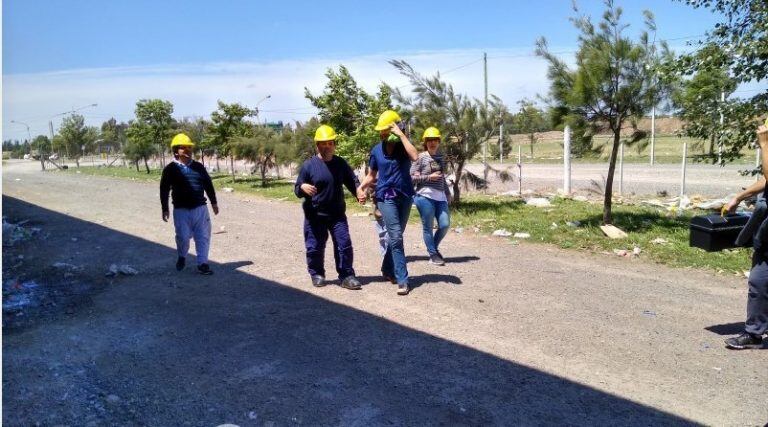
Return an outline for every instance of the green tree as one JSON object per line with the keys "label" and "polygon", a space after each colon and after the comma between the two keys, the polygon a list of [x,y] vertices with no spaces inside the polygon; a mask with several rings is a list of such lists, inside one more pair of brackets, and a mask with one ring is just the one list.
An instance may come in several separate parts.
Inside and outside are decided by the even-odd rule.
{"label": "green tree", "polygon": [[[461,183],[464,187],[485,188],[486,180],[464,169],[467,161],[477,154],[493,135],[498,133],[499,117],[503,117],[506,107],[497,96],[491,96],[487,108],[483,103],[471,99],[464,94],[456,93],[452,85],[446,83],[438,74],[432,77],[425,77],[419,74],[405,61],[394,60],[389,62],[411,82],[413,96],[405,96],[399,89],[393,90],[393,98],[405,107],[404,116],[414,118],[416,135],[428,127],[435,126],[439,128],[443,137],[441,147],[449,167],[453,171],[455,179],[453,185],[453,204],[459,204],[461,200]],[[510,177],[507,173],[495,170],[504,181]],[[489,165],[485,165],[484,176],[490,171]]]}
{"label": "green tree", "polygon": [[736,82],[727,73],[725,69],[702,69],[691,78],[682,82],[679,88],[672,96],[673,105],[678,109],[678,114],[684,123],[686,136],[701,139],[709,139],[709,155],[714,159],[714,149],[716,137],[724,131],[719,122],[719,116],[722,108],[721,95],[730,96],[736,88]]}
{"label": "green tree", "polygon": [[136,120],[130,123],[126,131],[127,143],[124,148],[124,155],[130,162],[135,164],[137,171],[139,171],[139,161],[143,160],[146,169],[146,173],[150,174],[150,169],[148,165],[148,158],[156,154],[158,147],[156,141],[156,129],[142,121]]}
{"label": "green tree", "polygon": [[209,144],[210,144],[209,133],[210,122],[201,117],[195,117],[193,118],[185,117],[180,121],[178,122],[175,132],[179,132],[184,133],[191,138],[200,154],[201,163],[205,164],[205,155],[212,155],[213,151]]}
{"label": "green tree", "polygon": [[519,111],[514,115],[513,122],[513,128],[515,133],[525,134],[529,142],[531,159],[534,155],[534,144],[538,142],[538,138],[535,133],[548,130],[549,126],[544,112],[536,106],[534,102],[528,99],[523,99],[518,101]]}
{"label": "green tree", "polygon": [[[613,140],[605,188],[603,208],[603,222],[609,225],[612,221],[612,188],[618,148],[622,142],[621,134],[624,124],[640,118],[647,112],[658,98],[658,88],[647,68],[654,52],[647,31],[643,32],[637,42],[623,35],[627,26],[621,22],[622,9],[615,6],[613,0],[605,0],[606,9],[597,28],[586,15],[571,20],[579,31],[575,70],[571,70],[565,62],[549,52],[545,38],[538,39],[536,52],[549,62],[548,76],[551,82],[550,97],[561,124],[570,124],[577,132],[577,137],[590,138],[599,130],[607,130],[612,134]],[[646,134],[636,129],[627,143],[633,143],[643,138]],[[651,13],[646,12],[647,27],[653,30]]]}
{"label": "green tree", "polygon": [[74,114],[65,118],[59,131],[59,139],[54,138],[54,148],[65,150],[70,158],[74,158],[77,167],[79,167],[79,160],[83,151],[90,150],[93,143],[98,137],[98,130],[94,127],[85,126],[83,115]]}
{"label": "green tree", "polygon": [[165,152],[169,145],[172,131],[174,127],[174,120],[171,115],[174,109],[171,102],[158,99],[143,99],[137,102],[135,110],[136,121],[143,127],[148,127],[151,131],[151,139],[156,148],[156,152],[161,153],[162,166],[165,167]]}
{"label": "green tree", "polygon": [[[665,68],[667,79],[696,76],[701,73],[708,74],[723,72],[737,84],[763,81],[768,75],[768,3],[764,0],[678,0],[696,8],[706,8],[718,14],[721,20],[706,35],[699,43],[696,51],[682,55],[674,61],[670,61]],[[740,157],[742,149],[754,143],[755,139],[754,131],[759,121],[768,111],[768,88],[763,88],[750,97],[730,100],[718,106],[718,112],[723,114],[724,125],[713,130],[724,147],[723,160],[730,160]],[[700,125],[705,118],[701,117],[689,128],[690,134],[700,138],[708,138],[713,128]]]}
{"label": "green tree", "polygon": [[369,94],[358,85],[345,66],[340,65],[338,72],[328,68],[326,75],[328,81],[322,94],[315,96],[305,87],[305,97],[318,109],[321,123],[326,124],[334,128],[338,135],[337,144],[337,154],[345,159],[353,168],[365,163],[372,147],[379,142],[379,133],[372,128],[378,117],[384,110],[391,109],[390,90],[386,85],[380,85],[378,91],[375,95]]}
{"label": "green tree", "polygon": [[208,130],[208,142],[216,151],[217,159],[219,155],[229,156],[230,160],[230,168],[233,182],[235,182],[234,155],[231,148],[235,145],[238,138],[253,136],[254,127],[246,121],[246,117],[253,117],[256,112],[238,103],[227,104],[218,100],[218,109],[211,114],[211,123]]}
{"label": "green tree", "polygon": [[31,150],[36,151],[39,157],[41,164],[42,169],[45,170],[45,164],[44,164],[47,153],[51,153],[52,150],[51,141],[47,136],[43,135],[39,135],[33,139],[31,146]]}
{"label": "green tree", "polygon": [[229,143],[229,147],[233,156],[254,163],[255,167],[259,171],[261,179],[261,185],[266,186],[268,182],[266,175],[269,169],[278,167],[281,162],[285,162],[287,157],[291,156],[291,141],[290,136],[285,133],[279,134],[267,127],[255,127],[250,136],[244,137],[236,137]]}

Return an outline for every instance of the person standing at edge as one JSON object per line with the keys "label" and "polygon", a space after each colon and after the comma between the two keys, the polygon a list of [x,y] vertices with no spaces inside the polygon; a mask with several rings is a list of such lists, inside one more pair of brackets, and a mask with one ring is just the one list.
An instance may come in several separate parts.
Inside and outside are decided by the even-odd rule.
{"label": "person standing at edge", "polygon": [[[448,206],[449,196],[448,187],[445,177],[445,165],[442,155],[437,153],[441,137],[439,129],[430,127],[425,130],[422,139],[425,149],[413,164],[411,171],[411,177],[416,186],[416,193],[414,201],[421,218],[423,229],[423,238],[432,264],[439,265],[444,265],[445,261],[438,248],[440,243],[446,235],[450,226],[450,218]],[[437,218],[438,229],[433,233],[433,223]]]}
{"label": "person standing at edge", "polygon": [[375,184],[375,196],[386,227],[389,243],[381,267],[382,273],[385,278],[398,285],[397,295],[405,295],[409,294],[408,275],[404,250],[403,236],[410,213],[414,192],[410,174],[411,162],[418,158],[418,152],[398,125],[401,119],[395,111],[388,110],[380,115],[375,130],[380,131],[380,143],[375,146],[370,153],[369,170],[358,192],[358,199],[363,202],[366,198],[365,189]]}
{"label": "person standing at edge", "polygon": [[180,133],[172,138],[171,147],[174,157],[174,161],[170,163],[163,169],[160,185],[160,196],[162,208],[162,219],[167,223],[169,216],[168,197],[170,192],[174,208],[173,217],[178,258],[176,264],[176,268],[179,272],[185,267],[186,257],[190,247],[190,238],[194,238],[197,257],[197,266],[198,272],[204,275],[214,274],[208,264],[208,257],[211,233],[211,224],[204,193],[209,197],[214,214],[218,215],[219,211],[212,181],[204,166],[200,163],[192,159],[194,144],[187,135]]}
{"label": "person standing at edge", "polygon": [[304,233],[307,265],[313,286],[320,287],[325,285],[324,253],[329,231],[333,242],[335,265],[342,287],[352,290],[361,290],[361,284],[356,277],[353,267],[353,250],[347,218],[345,214],[346,206],[344,199],[344,185],[355,196],[360,184],[358,179],[347,162],[335,154],[337,136],[333,128],[322,124],[316,131],[314,138],[318,154],[304,162],[298,174],[294,190],[297,197],[304,198],[303,207],[305,216],[304,225]]}
{"label": "person standing at edge", "polygon": [[[763,346],[763,336],[768,330],[768,243],[756,238],[748,284],[747,313],[744,331],[739,335],[725,340],[726,347],[737,350],[759,348]],[[762,151],[761,156],[763,178],[735,196],[723,209],[724,212],[734,212],[742,200],[763,192],[768,199],[768,191],[766,187],[766,180],[768,176],[768,119],[766,124],[758,128],[757,132],[759,144]],[[759,229],[766,226],[766,219]]]}

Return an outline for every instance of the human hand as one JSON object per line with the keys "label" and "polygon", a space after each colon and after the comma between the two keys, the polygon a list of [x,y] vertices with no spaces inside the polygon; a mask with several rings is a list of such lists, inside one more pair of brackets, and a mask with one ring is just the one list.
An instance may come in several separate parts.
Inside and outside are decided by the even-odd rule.
{"label": "human hand", "polygon": [[391,132],[401,138],[401,139],[405,137],[404,133],[402,131],[397,124],[398,123],[392,123],[390,126],[390,128]]}
{"label": "human hand", "polygon": [[305,183],[300,186],[300,188],[306,195],[313,196],[317,194],[317,190],[316,187],[310,184]]}
{"label": "human hand", "polygon": [[737,198],[733,198],[726,204],[722,207],[721,212],[721,216],[725,216],[723,215],[730,213],[734,213],[737,207],[739,206],[740,202]]}
{"label": "human hand", "polygon": [[442,179],[442,173],[438,171],[433,173],[428,176],[429,181],[438,181]]}
{"label": "human hand", "polygon": [[162,220],[165,222],[167,222],[169,217],[169,212],[167,211],[163,211],[162,214]]}
{"label": "human hand", "polygon": [[762,149],[766,149],[767,146],[768,148],[768,125],[762,125],[758,127],[757,131],[758,141],[761,148]]}
{"label": "human hand", "polygon": [[365,190],[363,190],[362,186],[360,187],[358,187],[356,191],[357,195],[358,202],[362,204],[364,204],[367,198],[367,196]]}
{"label": "human hand", "polygon": [[218,215],[219,211],[218,205],[216,204],[212,204],[212,209],[215,215]]}

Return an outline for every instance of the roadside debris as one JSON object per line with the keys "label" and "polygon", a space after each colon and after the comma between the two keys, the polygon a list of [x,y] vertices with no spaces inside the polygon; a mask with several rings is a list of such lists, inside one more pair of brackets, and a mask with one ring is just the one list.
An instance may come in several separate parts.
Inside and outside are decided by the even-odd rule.
{"label": "roadside debris", "polygon": [[568,227],[577,228],[581,226],[581,222],[576,220],[572,221],[567,221],[566,224]]}
{"label": "roadside debris", "polygon": [[35,234],[39,233],[41,229],[36,227],[23,227],[29,220],[25,220],[15,224],[8,222],[3,217],[2,226],[2,236],[3,246],[13,246],[16,242],[25,241],[31,239]]}
{"label": "roadside debris", "polygon": [[661,245],[670,243],[665,239],[660,237],[654,239],[650,242],[653,244],[661,244]]}
{"label": "roadside debris", "polygon": [[505,229],[496,229],[492,234],[493,236],[502,237],[508,237],[512,235],[513,234]]}
{"label": "roadside debris", "polygon": [[464,229],[461,227],[455,227],[454,229],[454,233],[455,232],[459,234],[463,233]]}
{"label": "roadside debris", "polygon": [[526,239],[530,238],[530,234],[529,233],[521,232],[517,232],[512,236],[515,238],[522,239]]}
{"label": "roadside debris", "polygon": [[526,200],[526,205],[537,207],[548,207],[552,206],[551,202],[548,199],[544,198],[530,198]]}
{"label": "roadside debris", "polygon": [[234,189],[230,187],[224,187],[221,189],[225,192],[230,193],[234,192]]}
{"label": "roadside debris", "polygon": [[657,313],[653,311],[649,310],[644,310],[641,314],[647,317],[657,317]]}
{"label": "roadside debris", "polygon": [[129,265],[122,265],[118,266],[117,264],[111,264],[108,269],[108,272],[104,275],[107,277],[113,277],[119,274],[129,276],[135,275],[139,273],[139,271]]}
{"label": "roadside debris", "polygon": [[616,227],[612,225],[603,225],[599,227],[609,238],[614,239],[620,239],[628,237],[627,233]]}

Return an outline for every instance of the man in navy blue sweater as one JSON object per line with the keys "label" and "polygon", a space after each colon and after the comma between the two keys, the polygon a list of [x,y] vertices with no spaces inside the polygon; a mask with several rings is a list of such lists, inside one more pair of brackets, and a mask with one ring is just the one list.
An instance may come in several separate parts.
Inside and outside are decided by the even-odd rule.
{"label": "man in navy blue sweater", "polygon": [[317,129],[314,137],[318,154],[304,162],[299,172],[295,185],[295,193],[297,197],[304,198],[303,209],[305,214],[304,233],[308,271],[313,285],[317,287],[325,285],[324,253],[329,231],[333,242],[336,269],[343,288],[355,290],[361,289],[361,284],[355,276],[353,265],[353,251],[346,214],[343,186],[356,196],[360,182],[346,161],[342,158],[335,155],[337,133],[329,126],[323,125]]}
{"label": "man in navy blue sweater", "polygon": [[170,163],[163,169],[160,185],[160,194],[162,209],[162,218],[166,223],[170,215],[168,204],[168,198],[170,192],[174,208],[173,215],[178,256],[175,268],[180,271],[184,268],[187,254],[190,246],[190,238],[194,238],[197,258],[197,266],[198,272],[204,275],[214,274],[208,264],[208,253],[210,244],[211,224],[207,208],[205,194],[208,194],[214,214],[219,212],[214,188],[210,177],[202,164],[192,159],[193,143],[187,135],[180,133],[173,138],[171,148],[174,154],[174,161]]}

